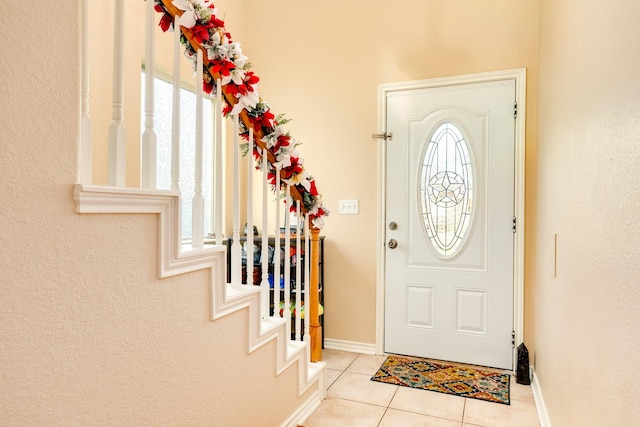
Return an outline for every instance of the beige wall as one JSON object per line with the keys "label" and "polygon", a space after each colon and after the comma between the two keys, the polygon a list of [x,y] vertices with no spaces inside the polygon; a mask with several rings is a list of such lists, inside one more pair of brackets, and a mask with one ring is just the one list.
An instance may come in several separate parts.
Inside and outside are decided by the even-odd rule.
{"label": "beige wall", "polygon": [[[391,3],[377,0],[305,2],[290,0],[276,0],[268,2],[252,2],[246,13],[247,32],[242,45],[260,79],[261,94],[270,104],[274,112],[284,112],[293,120],[286,126],[302,144],[299,149],[309,172],[317,178],[318,186],[332,212],[322,233],[326,236],[326,338],[372,344],[375,340],[377,157],[376,141],[370,138],[377,129],[377,86],[382,83],[518,68],[528,68],[527,135],[527,189],[529,196],[535,192],[536,100],[537,74],[537,0],[494,0],[487,2],[402,0]],[[527,196],[527,295],[530,296],[530,274],[533,258],[532,231],[535,218],[534,199]],[[360,200],[360,215],[338,215],[338,200],[352,198]],[[530,307],[527,303],[527,340],[532,339]]]}
{"label": "beige wall", "polygon": [[157,280],[157,219],[155,215],[77,215],[73,201],[80,112],[79,1],[56,2],[55,7],[33,0],[20,2],[3,2],[0,23],[0,76],[0,132],[0,335],[0,425],[40,426],[45,425],[213,425],[279,425],[301,404],[297,397],[297,372],[295,367],[274,379],[276,350],[272,342],[247,356],[247,317],[244,311],[211,323],[207,271]]}
{"label": "beige wall", "polygon": [[[640,4],[634,0],[606,2],[573,0],[540,0],[539,162],[538,221],[536,236],[537,260],[535,267],[535,367],[552,423],[556,426],[624,426],[637,424],[640,412],[637,402],[640,386],[634,374],[640,361],[639,275],[640,231],[636,219],[640,205],[640,78],[640,56],[638,51]],[[551,273],[554,234],[558,234],[556,278]]]}

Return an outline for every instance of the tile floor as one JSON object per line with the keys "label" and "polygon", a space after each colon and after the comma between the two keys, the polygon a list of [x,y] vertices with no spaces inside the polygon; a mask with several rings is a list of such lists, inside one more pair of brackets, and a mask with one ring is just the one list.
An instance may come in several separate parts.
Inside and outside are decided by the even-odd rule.
{"label": "tile floor", "polygon": [[323,350],[323,359],[327,364],[328,396],[304,424],[305,427],[391,427],[395,426],[410,427],[473,427],[477,426],[494,427],[521,427],[540,426],[530,386],[517,384],[513,376],[511,383],[511,405],[505,405],[439,393],[371,381],[370,379],[385,360],[386,356],[373,356],[333,350]]}

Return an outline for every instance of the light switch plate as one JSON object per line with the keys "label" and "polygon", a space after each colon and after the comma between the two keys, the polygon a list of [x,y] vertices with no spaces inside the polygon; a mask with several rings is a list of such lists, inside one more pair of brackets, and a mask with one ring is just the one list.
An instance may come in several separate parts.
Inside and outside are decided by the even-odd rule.
{"label": "light switch plate", "polygon": [[359,214],[359,203],[358,199],[346,199],[344,200],[339,200],[339,214],[354,215]]}

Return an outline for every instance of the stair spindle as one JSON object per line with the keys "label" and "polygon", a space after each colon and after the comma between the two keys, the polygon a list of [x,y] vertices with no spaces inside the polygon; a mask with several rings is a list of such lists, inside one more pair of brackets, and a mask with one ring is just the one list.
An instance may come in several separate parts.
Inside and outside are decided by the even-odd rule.
{"label": "stair spindle", "polygon": [[78,152],[78,174],[77,181],[83,184],[92,184],[92,122],[89,113],[89,44],[88,39],[89,35],[88,24],[88,0],[83,0],[82,7],[82,12],[83,16],[82,23],[82,38],[81,42],[82,56],[82,86],[81,119],[81,133],[80,146]]}
{"label": "stair spindle", "polygon": [[246,265],[247,285],[253,285],[254,283],[253,277],[254,265],[254,245],[253,222],[253,177],[252,177],[254,165],[253,164],[253,156],[252,152],[253,148],[253,129],[249,129],[248,151],[247,158],[247,214],[246,237]]}
{"label": "stair spindle", "polygon": [[155,81],[155,57],[154,52],[155,42],[154,38],[155,18],[154,3],[150,1],[146,1],[146,36],[145,59],[145,120],[141,143],[141,184],[142,188],[151,189],[156,189],[157,146],[157,138],[154,121],[155,117],[154,95]]}
{"label": "stair spindle", "polygon": [[296,269],[295,284],[296,294],[295,305],[296,309],[295,322],[295,340],[302,340],[301,325],[301,311],[302,307],[301,300],[301,296],[303,292],[301,278],[301,257],[302,253],[301,248],[301,232],[300,225],[301,221],[300,212],[300,201],[296,199],[296,211],[295,215],[296,219]]}
{"label": "stair spindle", "polygon": [[241,254],[242,248],[240,242],[240,199],[239,194],[240,190],[239,173],[240,166],[239,143],[239,124],[238,115],[233,115],[233,147],[234,151],[233,170],[233,232],[233,242],[231,250],[232,270],[231,274],[232,284],[237,287],[241,286],[242,280],[242,275]]}
{"label": "stair spindle", "polygon": [[224,198],[223,185],[223,147],[224,143],[222,135],[222,130],[224,119],[222,109],[223,109],[222,98],[222,88],[221,79],[216,80],[216,96],[214,122],[215,130],[215,184],[214,198],[215,210],[214,219],[216,244],[221,246],[223,234],[222,232],[223,224],[223,202]]}
{"label": "stair spindle", "polygon": [[275,251],[274,256],[274,268],[273,279],[274,285],[273,298],[274,316],[279,316],[278,311],[280,304],[280,296],[281,258],[280,244],[281,240],[279,227],[280,221],[281,202],[280,183],[280,167],[278,166],[275,171],[276,183],[275,223],[274,246]]}
{"label": "stair spindle", "polygon": [[304,214],[304,254],[305,258],[304,267],[304,299],[306,307],[305,311],[304,334],[304,341],[309,343],[310,339],[309,325],[310,323],[310,308],[313,302],[310,298],[310,246],[309,223],[309,216]]}
{"label": "stair spindle", "polygon": [[269,317],[269,288],[268,275],[269,261],[268,226],[268,159],[266,154],[263,150],[262,163],[262,190],[263,203],[262,210],[262,248],[261,252],[262,258],[261,304],[263,318]]}
{"label": "stair spindle", "polygon": [[283,316],[285,317],[287,325],[287,337],[291,337],[291,303],[290,294],[291,280],[290,276],[291,262],[290,249],[291,245],[290,224],[291,198],[291,186],[287,184],[285,192],[286,201],[285,214],[285,247],[284,280],[284,293]]}
{"label": "stair spindle", "polygon": [[173,86],[172,109],[172,123],[171,146],[171,187],[173,191],[180,191],[180,159],[181,155],[180,144],[180,62],[181,55],[180,32],[180,27],[177,22],[179,17],[175,16],[174,21],[173,59]]}
{"label": "stair spindle", "polygon": [[113,78],[112,115],[112,122],[109,129],[109,160],[108,183],[112,186],[124,187],[126,175],[125,165],[126,147],[126,136],[123,118],[124,96],[124,0],[115,0],[114,27]]}
{"label": "stair spindle", "polygon": [[194,195],[192,201],[192,247],[198,249],[203,248],[204,244],[204,199],[202,193],[203,159],[203,101],[202,84],[203,68],[203,54],[202,50],[197,50],[196,88],[196,103],[195,126],[195,156],[194,179]]}

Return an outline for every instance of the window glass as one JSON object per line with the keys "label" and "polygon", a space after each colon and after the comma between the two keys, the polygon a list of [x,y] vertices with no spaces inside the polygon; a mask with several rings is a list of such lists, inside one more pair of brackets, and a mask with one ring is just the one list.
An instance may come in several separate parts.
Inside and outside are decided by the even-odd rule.
{"label": "window glass", "polygon": [[473,166],[466,141],[461,131],[454,123],[445,122],[438,125],[433,132],[422,159],[419,187],[419,202],[420,212],[427,235],[436,252],[443,258],[453,258],[463,246],[470,227],[473,207],[474,188],[473,171]]}
{"label": "window glass", "polygon": [[[182,197],[182,239],[190,239],[192,231],[192,200],[195,189],[195,114],[196,96],[195,91],[182,87],[180,93],[180,178],[179,185]],[[171,160],[172,152],[171,145],[172,123],[173,83],[155,76],[155,119],[154,123],[157,136],[157,189],[171,189]],[[212,215],[213,175],[214,156],[213,143],[213,100],[205,96],[203,102],[203,174],[202,191],[205,202],[204,223],[205,235],[213,231]],[[141,104],[142,130],[144,132],[144,120],[145,74],[143,70],[142,75],[142,100]]]}

